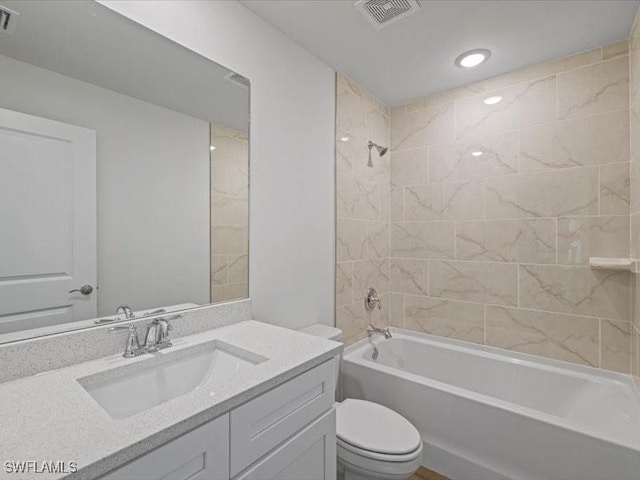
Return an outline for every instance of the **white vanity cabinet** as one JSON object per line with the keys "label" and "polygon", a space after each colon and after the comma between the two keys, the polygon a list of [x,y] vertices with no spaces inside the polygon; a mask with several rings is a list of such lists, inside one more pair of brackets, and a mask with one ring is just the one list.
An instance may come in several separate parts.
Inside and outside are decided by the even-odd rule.
{"label": "white vanity cabinet", "polygon": [[105,475],[102,480],[242,480],[336,480],[336,434],[334,402],[335,394],[335,360],[331,359],[270,390],[223,415]]}
{"label": "white vanity cabinet", "polygon": [[101,480],[229,480],[229,443],[228,439],[229,425],[229,414],[225,414],[158,448],[107,474]]}

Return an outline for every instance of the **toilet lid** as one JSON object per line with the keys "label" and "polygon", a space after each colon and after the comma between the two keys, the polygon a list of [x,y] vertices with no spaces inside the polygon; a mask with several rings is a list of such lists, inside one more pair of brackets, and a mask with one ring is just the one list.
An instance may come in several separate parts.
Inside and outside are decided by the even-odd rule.
{"label": "toilet lid", "polygon": [[337,425],[337,437],[343,441],[360,449],[379,453],[401,455],[416,451],[420,447],[421,439],[418,431],[411,423],[395,411],[381,405],[363,400],[347,399],[336,407]]}

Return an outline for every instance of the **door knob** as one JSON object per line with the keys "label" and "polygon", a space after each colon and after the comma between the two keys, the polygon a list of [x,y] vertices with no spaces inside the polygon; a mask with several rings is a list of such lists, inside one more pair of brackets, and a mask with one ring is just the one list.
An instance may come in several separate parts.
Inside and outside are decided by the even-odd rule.
{"label": "door knob", "polygon": [[88,295],[92,293],[93,292],[93,288],[92,286],[87,284],[88,285],[84,285],[79,289],[74,289],[69,291],[69,293],[79,292],[83,295]]}

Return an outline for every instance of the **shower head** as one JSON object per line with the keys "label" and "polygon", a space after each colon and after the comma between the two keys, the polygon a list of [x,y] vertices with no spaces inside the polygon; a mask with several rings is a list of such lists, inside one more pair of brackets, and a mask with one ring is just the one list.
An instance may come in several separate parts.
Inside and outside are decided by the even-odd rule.
{"label": "shower head", "polygon": [[371,148],[376,148],[378,152],[381,157],[385,155],[387,153],[388,149],[387,147],[383,147],[369,140],[368,145],[369,150],[373,149]]}
{"label": "shower head", "polygon": [[384,156],[387,152],[388,151],[388,147],[383,147],[369,140],[368,145],[369,152],[368,165],[369,167],[373,167],[373,165],[371,157],[371,151],[374,147],[377,150],[380,157]]}

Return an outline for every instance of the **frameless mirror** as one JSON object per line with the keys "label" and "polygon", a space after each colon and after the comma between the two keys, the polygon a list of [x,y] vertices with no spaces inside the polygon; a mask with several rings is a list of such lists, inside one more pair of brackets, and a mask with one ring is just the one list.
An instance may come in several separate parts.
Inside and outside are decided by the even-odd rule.
{"label": "frameless mirror", "polygon": [[120,321],[129,315],[141,316],[161,310],[174,311],[248,296],[249,80],[92,1],[0,1],[0,7],[12,16],[12,33],[0,32],[0,275],[0,342]]}

